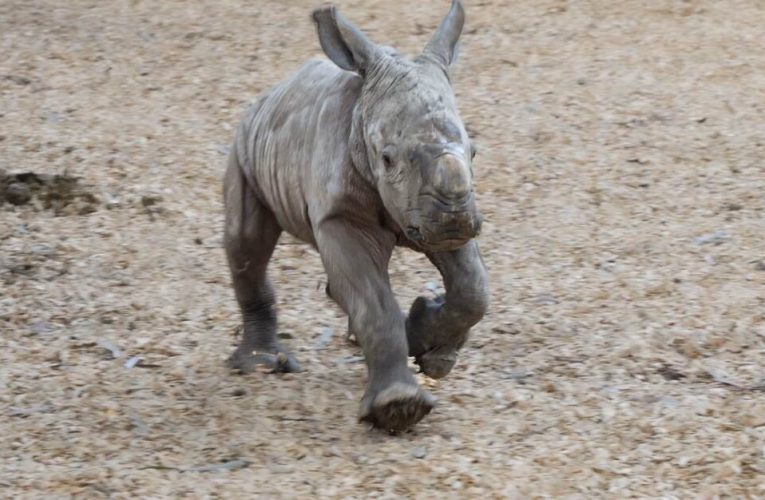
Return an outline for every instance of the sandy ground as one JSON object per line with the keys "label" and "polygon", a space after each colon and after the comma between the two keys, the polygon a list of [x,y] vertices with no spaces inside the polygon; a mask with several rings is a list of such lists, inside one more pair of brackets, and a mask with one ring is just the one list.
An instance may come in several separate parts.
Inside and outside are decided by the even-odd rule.
{"label": "sandy ground", "polygon": [[[234,347],[239,319],[221,246],[222,208],[220,182],[228,142],[248,101],[320,52],[308,15],[316,2],[84,0],[2,0],[0,9],[0,169],[77,176],[100,200],[95,212],[79,215],[5,203],[0,215],[0,497],[223,497],[577,497],[752,498],[765,496],[765,7],[760,1],[467,1],[468,23],[455,82],[463,116],[480,149],[475,166],[480,203],[487,220],[481,243],[492,278],[492,306],[449,377],[436,383],[422,378],[441,405],[412,431],[393,438],[355,422],[366,374],[358,349],[344,342],[346,319],[323,292],[324,275],[316,252],[285,236],[270,267],[279,294],[280,330],[306,370],[299,375],[242,377],[228,372],[223,362]],[[415,54],[448,7],[448,2],[340,1],[343,12],[377,40]],[[420,255],[400,250],[390,269],[403,308],[438,283],[438,274]]]}

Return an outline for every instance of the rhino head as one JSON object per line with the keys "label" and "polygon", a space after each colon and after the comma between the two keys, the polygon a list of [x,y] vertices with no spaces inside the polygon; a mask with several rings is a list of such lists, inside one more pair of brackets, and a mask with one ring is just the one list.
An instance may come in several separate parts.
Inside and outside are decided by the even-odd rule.
{"label": "rhino head", "polygon": [[457,45],[464,23],[464,11],[460,1],[454,0],[449,11],[420,55],[413,58],[405,57],[389,47],[376,45],[331,6],[316,10],[313,15],[322,48],[328,57],[341,69],[357,73],[362,80],[361,92],[353,112],[353,121],[349,144],[354,165],[377,189],[386,209],[408,239],[427,251],[443,251],[458,248],[479,233],[482,219],[475,202],[471,162],[476,152],[459,116],[448,72],[456,58]]}

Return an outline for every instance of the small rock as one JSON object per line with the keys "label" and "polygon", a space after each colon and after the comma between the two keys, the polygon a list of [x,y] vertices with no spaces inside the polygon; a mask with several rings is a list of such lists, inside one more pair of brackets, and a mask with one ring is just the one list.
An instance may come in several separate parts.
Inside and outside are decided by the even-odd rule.
{"label": "small rock", "polygon": [[680,371],[667,364],[664,364],[655,371],[661,376],[668,380],[678,380],[683,379],[687,376]]}
{"label": "small rock", "polygon": [[53,326],[49,322],[45,321],[39,321],[29,325],[29,330],[30,334],[35,335],[39,335],[48,333],[54,330]]}
{"label": "small rock", "polygon": [[77,211],[78,215],[86,215],[97,211],[97,207],[96,203],[91,202],[87,201],[79,201],[77,204]]}
{"label": "small rock", "polygon": [[712,233],[708,233],[700,236],[694,239],[694,244],[698,246],[699,245],[712,244],[720,244],[730,239],[730,237],[726,230],[721,229]]}
{"label": "small rock", "polygon": [[106,208],[110,210],[118,208],[121,206],[120,200],[115,196],[110,193],[104,193],[105,204]]}
{"label": "small rock", "polygon": [[52,406],[47,403],[42,404],[30,407],[26,408],[10,407],[10,416],[15,417],[20,417],[25,418],[31,415],[39,413],[50,413],[54,410]]}
{"label": "small rock", "polygon": [[49,245],[43,244],[34,244],[30,249],[31,253],[41,256],[50,256],[55,254],[55,249]]}
{"label": "small rock", "polygon": [[20,183],[12,183],[6,188],[5,195],[5,199],[10,203],[17,206],[27,204],[31,199],[31,193],[29,188],[27,185]]}
{"label": "small rock", "polygon": [[427,449],[424,447],[417,447],[413,450],[412,454],[414,458],[421,459],[425,458],[427,455]]}
{"label": "small rock", "polygon": [[164,200],[161,195],[155,194],[146,194],[141,197],[141,204],[145,207],[149,207],[153,206]]}
{"label": "small rock", "polygon": [[325,348],[329,343],[333,337],[334,333],[333,329],[326,327],[322,329],[318,339],[314,342],[314,349],[318,349],[317,350]]}
{"label": "small rock", "polygon": [[9,297],[8,297],[1,300],[0,301],[0,308],[5,309],[9,309],[9,310],[15,307],[17,303],[17,300],[13,298]]}
{"label": "small rock", "polygon": [[60,113],[53,111],[55,112],[51,112],[46,115],[46,119],[48,122],[55,123],[59,123],[63,121],[63,118]]}
{"label": "small rock", "polygon": [[558,299],[551,294],[544,293],[536,296],[532,299],[532,302],[538,305],[553,305],[558,304]]}
{"label": "small rock", "polygon": [[124,368],[129,369],[133,368],[141,362],[141,358],[137,356],[133,356],[128,359],[124,364]]}
{"label": "small rock", "polygon": [[365,360],[366,359],[362,356],[347,356],[337,359],[337,363],[340,364],[359,364],[364,362]]}
{"label": "small rock", "polygon": [[97,342],[98,346],[106,350],[111,354],[112,358],[118,358],[122,356],[122,352],[119,347],[110,341],[106,339],[102,339]]}
{"label": "small rock", "polygon": [[245,460],[236,459],[219,463],[208,464],[190,468],[188,471],[195,472],[207,472],[230,471],[245,468],[249,466],[249,462]]}
{"label": "small rock", "polygon": [[756,262],[754,266],[755,270],[760,271],[765,271],[765,259],[764,259]]}
{"label": "small rock", "polygon": [[507,379],[513,380],[521,384],[525,384],[527,378],[531,377],[532,374],[527,371],[511,371],[505,372],[502,376],[502,378]]}
{"label": "small rock", "polygon": [[521,330],[519,326],[515,324],[510,323],[508,324],[494,327],[491,332],[498,334],[502,334],[517,335],[521,333]]}
{"label": "small rock", "polygon": [[143,436],[149,434],[150,429],[143,420],[137,415],[132,414],[128,417],[135,430],[137,434]]}
{"label": "small rock", "polygon": [[4,75],[2,79],[7,80],[13,82],[13,83],[18,85],[25,86],[31,84],[31,80],[28,78],[16,75]]}

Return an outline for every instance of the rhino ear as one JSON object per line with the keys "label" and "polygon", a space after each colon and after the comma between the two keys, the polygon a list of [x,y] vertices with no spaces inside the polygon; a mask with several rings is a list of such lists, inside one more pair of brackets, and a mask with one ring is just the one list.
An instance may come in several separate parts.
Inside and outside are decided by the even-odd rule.
{"label": "rhino ear", "polygon": [[312,15],[313,19],[316,24],[320,43],[325,53],[336,65],[345,70],[357,72],[363,76],[376,50],[376,46],[365,35],[342,16],[334,6],[325,6],[314,11]]}
{"label": "rhino ear", "polygon": [[457,45],[463,29],[465,17],[464,10],[460,0],[452,0],[452,2],[450,10],[437,29],[424,49],[425,54],[433,56],[447,68],[455,62],[457,57]]}

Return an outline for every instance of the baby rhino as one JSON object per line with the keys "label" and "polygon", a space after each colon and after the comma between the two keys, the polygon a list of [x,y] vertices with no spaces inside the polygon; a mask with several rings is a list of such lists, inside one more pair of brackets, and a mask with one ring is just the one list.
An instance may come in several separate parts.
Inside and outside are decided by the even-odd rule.
{"label": "baby rhino", "polygon": [[[237,130],[224,181],[225,207],[225,245],[236,296],[243,316],[244,330],[242,342],[229,359],[231,366],[245,373],[258,370],[289,372],[300,370],[297,362],[281,345],[277,337],[274,291],[265,270],[282,230],[317,248],[328,276],[327,292],[349,316],[349,328],[362,347],[368,369],[368,384],[361,403],[360,419],[385,430],[404,430],[422,419],[434,406],[434,397],[419,387],[406,362],[412,355],[426,375],[439,379],[450,372],[471,328],[485,315],[488,299],[487,274],[475,239],[483,221],[476,207],[471,164],[475,152],[457,111],[449,74],[465,19],[461,2],[455,1],[421,54],[410,60],[389,47],[377,46],[330,5],[312,12],[321,46],[331,61],[310,61],[292,77],[259,97]],[[388,277],[388,262],[397,244],[424,253],[443,275],[445,294],[434,298],[418,297],[405,317],[396,301]]]}

